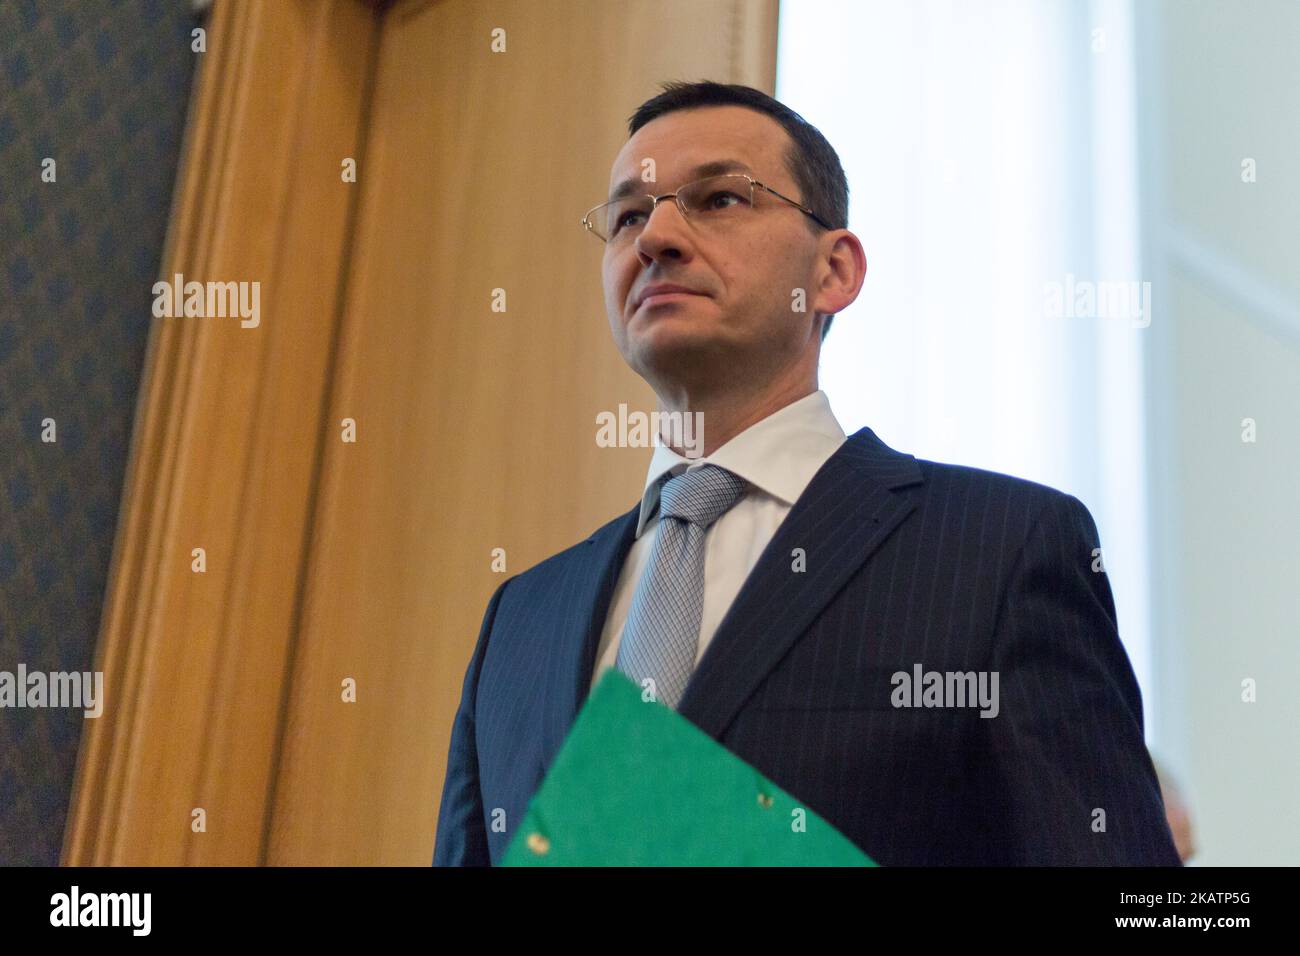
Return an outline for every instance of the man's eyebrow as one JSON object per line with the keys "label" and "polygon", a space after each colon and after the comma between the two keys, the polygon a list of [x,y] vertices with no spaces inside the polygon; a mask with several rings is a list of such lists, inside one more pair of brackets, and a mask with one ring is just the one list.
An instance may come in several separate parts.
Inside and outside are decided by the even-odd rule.
{"label": "man's eyebrow", "polygon": [[[752,174],[752,169],[746,164],[736,159],[723,159],[700,164],[689,171],[688,182],[696,179],[738,171]],[[643,194],[647,189],[647,185],[637,176],[622,181],[610,194],[609,201],[617,200],[633,194]]]}

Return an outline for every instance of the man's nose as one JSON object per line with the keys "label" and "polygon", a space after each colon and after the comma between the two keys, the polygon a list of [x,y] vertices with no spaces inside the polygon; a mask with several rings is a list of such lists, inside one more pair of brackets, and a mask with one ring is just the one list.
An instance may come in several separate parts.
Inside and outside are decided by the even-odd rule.
{"label": "man's nose", "polygon": [[689,248],[691,228],[674,199],[666,197],[656,204],[635,242],[638,253],[644,260],[656,260],[664,257],[681,258]]}

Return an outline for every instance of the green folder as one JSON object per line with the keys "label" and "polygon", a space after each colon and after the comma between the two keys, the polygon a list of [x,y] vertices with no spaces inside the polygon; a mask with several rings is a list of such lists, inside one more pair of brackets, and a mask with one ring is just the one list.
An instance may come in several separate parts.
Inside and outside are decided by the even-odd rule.
{"label": "green folder", "polygon": [[877,865],[840,832],[683,717],[660,703],[643,700],[639,687],[613,667],[604,674],[585,703],[542,784],[534,796],[501,863],[507,866],[873,866]]}

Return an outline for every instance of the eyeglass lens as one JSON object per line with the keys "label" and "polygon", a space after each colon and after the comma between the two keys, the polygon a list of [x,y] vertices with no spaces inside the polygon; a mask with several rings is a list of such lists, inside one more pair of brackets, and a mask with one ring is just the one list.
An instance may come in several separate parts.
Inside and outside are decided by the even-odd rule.
{"label": "eyeglass lens", "polygon": [[[698,225],[720,225],[751,209],[753,204],[753,189],[749,180],[742,176],[722,175],[695,181],[684,186],[677,193],[680,204],[685,207],[687,217]],[[602,238],[612,242],[621,242],[635,237],[648,220],[654,204],[646,194],[623,198],[603,205],[591,213],[592,229]]]}

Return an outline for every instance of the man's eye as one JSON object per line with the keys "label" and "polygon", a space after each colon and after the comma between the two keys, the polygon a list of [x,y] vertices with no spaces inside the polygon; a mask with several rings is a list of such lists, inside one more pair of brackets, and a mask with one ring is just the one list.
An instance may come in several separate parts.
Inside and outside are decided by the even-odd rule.
{"label": "man's eye", "polygon": [[644,213],[639,211],[630,211],[622,214],[615,220],[615,231],[629,225],[634,225],[628,221],[631,217],[644,216]]}
{"label": "man's eye", "polygon": [[743,202],[742,198],[734,192],[726,190],[721,190],[713,193],[708,197],[705,203],[705,208],[710,210],[728,208],[734,204],[738,204]]}

